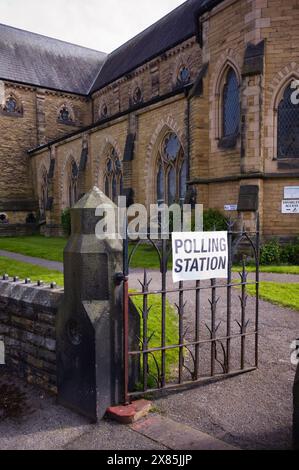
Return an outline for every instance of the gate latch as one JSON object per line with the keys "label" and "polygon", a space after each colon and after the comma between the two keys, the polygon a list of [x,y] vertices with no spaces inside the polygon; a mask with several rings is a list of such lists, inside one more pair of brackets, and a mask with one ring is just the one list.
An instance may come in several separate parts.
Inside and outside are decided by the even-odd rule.
{"label": "gate latch", "polygon": [[117,286],[121,285],[122,281],[123,283],[125,279],[125,275],[121,272],[117,272],[119,273],[115,273],[113,277],[114,284]]}

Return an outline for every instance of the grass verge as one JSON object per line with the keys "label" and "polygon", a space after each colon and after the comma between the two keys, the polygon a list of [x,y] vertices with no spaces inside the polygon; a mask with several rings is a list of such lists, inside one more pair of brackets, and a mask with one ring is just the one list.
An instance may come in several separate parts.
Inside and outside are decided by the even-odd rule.
{"label": "grass verge", "polygon": [[[157,295],[148,295],[148,305],[150,309],[148,316],[148,338],[151,338],[148,345],[149,348],[160,347],[161,345],[161,331],[162,313],[161,296]],[[166,301],[166,345],[178,344],[179,339],[178,334],[178,315],[174,306],[169,303],[169,301]],[[156,387],[156,383],[152,375],[157,376],[157,364],[160,372],[161,372],[161,351],[148,355],[148,366],[149,370],[148,385],[150,387]],[[166,377],[168,380],[173,377],[178,360],[178,349],[171,349],[166,351]],[[142,312],[143,296],[133,296],[132,299],[141,317],[141,333],[140,331],[141,340],[143,339],[142,330]]]}
{"label": "grass verge", "polygon": [[[274,304],[279,305],[293,309],[299,311],[299,283],[286,283],[264,282],[260,282],[260,298]],[[255,295],[255,285],[247,285],[247,291],[249,295]]]}
{"label": "grass verge", "polygon": [[63,251],[68,239],[55,237],[51,238],[47,238],[39,235],[33,235],[35,236],[22,237],[18,237],[0,238],[0,249],[22,254],[24,255],[36,257],[53,261],[63,262]]}
{"label": "grass verge", "polygon": [[51,270],[31,264],[21,262],[9,259],[10,258],[0,257],[0,273],[1,275],[5,273],[11,276],[17,276],[21,279],[29,278],[33,281],[42,280],[47,283],[56,282],[59,286],[63,286],[64,282],[63,273],[57,271]]}

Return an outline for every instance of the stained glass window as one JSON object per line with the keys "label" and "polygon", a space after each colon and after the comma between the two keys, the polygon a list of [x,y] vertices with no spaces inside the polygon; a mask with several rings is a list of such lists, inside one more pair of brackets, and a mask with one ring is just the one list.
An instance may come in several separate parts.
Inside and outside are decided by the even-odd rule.
{"label": "stained glass window", "polygon": [[122,192],[122,165],[120,160],[114,148],[112,146],[107,156],[105,168],[104,184],[105,190],[106,195],[116,203],[117,198]]}
{"label": "stained glass window", "polygon": [[240,115],[240,108],[239,87],[238,80],[236,74],[232,68],[230,68],[227,73],[226,78],[226,82],[223,89],[223,137],[227,137],[232,136],[238,133],[239,129]]}
{"label": "stained glass window", "polygon": [[177,79],[178,84],[180,85],[184,85],[189,83],[191,78],[189,69],[185,66],[182,66],[179,71]]}
{"label": "stained glass window", "polygon": [[103,118],[107,117],[108,113],[108,108],[106,104],[104,103],[101,108],[100,115],[101,118]]}
{"label": "stained glass window", "polygon": [[133,94],[133,102],[136,104],[140,103],[142,100],[142,93],[140,87],[136,87]]}
{"label": "stained glass window", "polygon": [[10,95],[6,101],[5,106],[5,111],[13,113],[19,112],[18,111],[17,101],[11,96]]}
{"label": "stained glass window", "polygon": [[69,182],[69,207],[71,207],[77,202],[78,198],[78,173],[79,175],[78,167],[75,161],[72,161],[71,164]]}
{"label": "stained glass window", "polygon": [[65,104],[61,109],[60,109],[58,118],[59,120],[64,122],[68,122],[72,121],[71,116],[69,110]]}
{"label": "stained glass window", "polygon": [[183,204],[186,192],[186,187],[187,165],[182,147],[177,135],[174,133],[170,132],[164,138],[160,147],[157,164],[156,189],[157,200],[158,204],[164,203],[168,204],[177,203]]}
{"label": "stained glass window", "polygon": [[48,178],[46,169],[44,169],[41,180],[40,200],[40,216],[41,220],[44,220],[46,216],[46,209],[48,197]]}
{"label": "stained glass window", "polygon": [[299,157],[299,105],[292,102],[291,96],[294,91],[289,85],[285,90],[283,97],[278,106],[278,130],[277,135],[278,139],[277,146],[278,151],[277,158],[286,158]]}

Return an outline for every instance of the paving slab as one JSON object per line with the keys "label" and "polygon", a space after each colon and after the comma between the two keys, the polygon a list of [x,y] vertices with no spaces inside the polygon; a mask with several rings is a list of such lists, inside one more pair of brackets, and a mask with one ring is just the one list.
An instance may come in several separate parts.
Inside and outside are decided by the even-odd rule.
{"label": "paving slab", "polygon": [[155,414],[139,422],[132,424],[131,428],[135,431],[163,445],[172,450],[188,450],[192,451],[199,450],[237,450],[236,448],[228,444],[187,425],[183,425],[168,418]]}

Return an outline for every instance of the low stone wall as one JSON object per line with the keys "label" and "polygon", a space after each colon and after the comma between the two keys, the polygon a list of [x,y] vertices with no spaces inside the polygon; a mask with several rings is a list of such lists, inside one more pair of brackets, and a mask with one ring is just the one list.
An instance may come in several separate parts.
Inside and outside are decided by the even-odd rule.
{"label": "low stone wall", "polygon": [[37,233],[39,233],[39,228],[37,224],[0,224],[0,237],[24,236],[28,236],[33,235]]}
{"label": "low stone wall", "polygon": [[56,374],[56,344],[55,321],[58,308],[63,299],[63,289],[53,289],[49,286],[39,286],[32,284],[25,284],[25,282],[13,282],[13,280],[0,280],[0,338],[4,339],[5,351],[5,363],[7,367],[15,371],[29,382],[38,385],[51,392],[57,393]]}

